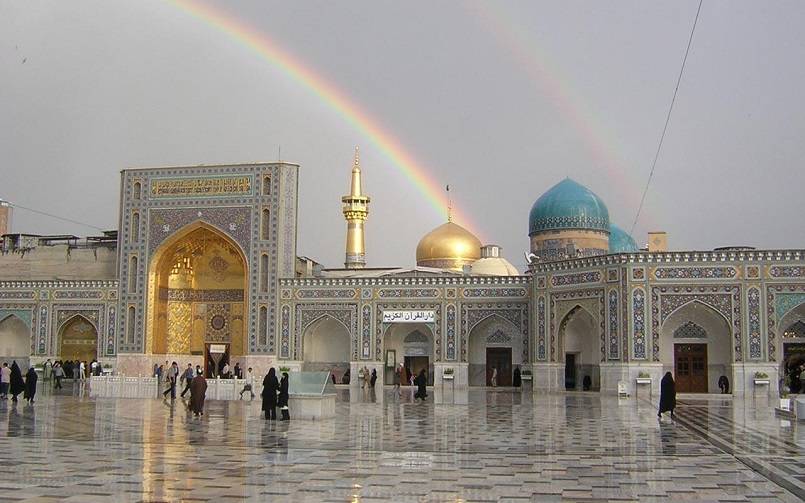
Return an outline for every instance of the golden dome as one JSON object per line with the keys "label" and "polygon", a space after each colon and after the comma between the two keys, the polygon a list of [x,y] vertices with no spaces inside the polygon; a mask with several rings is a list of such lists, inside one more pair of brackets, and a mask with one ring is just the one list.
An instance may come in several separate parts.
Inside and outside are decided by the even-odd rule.
{"label": "golden dome", "polygon": [[431,231],[422,238],[417,246],[416,253],[417,266],[451,269],[460,271],[464,265],[473,263],[481,257],[481,243],[479,239],[466,229],[452,222],[448,222]]}

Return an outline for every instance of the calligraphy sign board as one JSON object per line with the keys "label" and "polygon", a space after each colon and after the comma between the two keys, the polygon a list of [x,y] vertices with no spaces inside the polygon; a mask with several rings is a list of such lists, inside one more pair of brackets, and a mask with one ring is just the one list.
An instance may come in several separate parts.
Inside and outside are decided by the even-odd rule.
{"label": "calligraphy sign board", "polygon": [[383,311],[383,323],[431,323],[435,322],[435,311],[419,311],[397,310],[392,311]]}
{"label": "calligraphy sign board", "polygon": [[240,176],[209,177],[201,178],[192,177],[164,178],[158,178],[151,181],[151,198],[172,198],[193,196],[198,197],[213,197],[243,195],[252,195],[252,176],[238,175]]}

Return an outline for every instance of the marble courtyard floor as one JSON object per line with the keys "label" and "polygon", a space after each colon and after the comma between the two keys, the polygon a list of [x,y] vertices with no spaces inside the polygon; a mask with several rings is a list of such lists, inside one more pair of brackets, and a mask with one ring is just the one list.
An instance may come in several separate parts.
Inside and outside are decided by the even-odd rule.
{"label": "marble courtyard floor", "polygon": [[261,418],[259,401],[208,401],[204,418],[189,417],[178,399],[174,406],[159,399],[91,399],[69,386],[61,394],[41,393],[34,407],[0,401],[1,501],[226,501],[248,498],[261,501],[705,501],[729,502],[800,501],[805,497],[805,422],[797,425],[775,418],[769,407],[752,407],[738,400],[680,399],[677,421],[658,422],[654,406],[647,401],[586,394],[533,395],[509,391],[472,390],[468,393],[435,393],[430,387],[428,403],[413,403],[409,391],[397,399],[388,388],[381,398],[340,390],[336,420],[269,422]]}

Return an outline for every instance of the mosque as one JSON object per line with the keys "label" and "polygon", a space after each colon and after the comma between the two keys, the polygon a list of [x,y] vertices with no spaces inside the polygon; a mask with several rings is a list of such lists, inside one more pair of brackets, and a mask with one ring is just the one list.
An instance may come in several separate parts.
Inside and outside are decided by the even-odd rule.
{"label": "mosque", "polygon": [[150,374],[153,363],[171,360],[213,368],[226,360],[255,368],[260,375],[273,365],[296,370],[330,370],[337,376],[374,368],[387,384],[397,364],[414,373],[425,368],[433,385],[488,386],[495,373],[497,386],[511,386],[516,368],[522,377],[523,389],[538,392],[585,390],[611,394],[641,392],[640,386],[652,386],[656,395],[662,374],[673,371],[679,392],[717,393],[719,377],[727,376],[733,395],[777,394],[778,379],[805,360],[805,250],[761,250],[742,247],[700,251],[668,251],[665,233],[650,233],[647,249],[639,249],[632,237],[611,222],[605,202],[589,189],[568,177],[539,196],[528,213],[529,269],[520,272],[507,261],[498,245],[481,243],[471,232],[450,220],[424,235],[416,247],[416,267],[367,268],[364,224],[369,215],[370,197],[363,192],[359,159],[356,151],[349,193],[340,200],[347,225],[344,268],[330,269],[296,253],[299,165],[285,162],[126,169],[121,172],[119,230],[88,238],[7,233],[11,207],[0,203],[2,251],[0,258],[0,357],[31,363],[57,359],[99,360],[125,375]]}

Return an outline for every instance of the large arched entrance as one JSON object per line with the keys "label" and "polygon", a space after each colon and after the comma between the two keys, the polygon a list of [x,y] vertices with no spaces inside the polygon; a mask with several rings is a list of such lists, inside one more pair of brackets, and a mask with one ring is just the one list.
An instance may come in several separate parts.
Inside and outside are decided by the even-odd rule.
{"label": "large arched entrance", "polygon": [[600,328],[594,317],[582,306],[578,305],[570,310],[562,320],[559,326],[560,355],[564,355],[565,371],[565,390],[584,390],[589,391],[600,390],[600,363],[601,359],[600,340]]}
{"label": "large arched entrance", "polygon": [[98,335],[96,327],[87,319],[80,315],[76,314],[62,325],[59,330],[59,356],[61,360],[82,361],[89,362],[97,358]]}
{"label": "large arched entrance", "polygon": [[692,301],[679,308],[665,319],[661,328],[660,339],[660,360],[663,364],[663,372],[672,371],[675,380],[677,392],[704,393],[718,393],[718,381],[721,376],[727,376],[732,389],[732,355],[731,332],[728,322],[720,313],[710,306],[698,301]]}
{"label": "large arched entrance", "polygon": [[513,368],[522,364],[522,339],[516,326],[497,315],[493,315],[486,318],[472,328],[469,333],[468,378],[469,386],[492,386],[492,373],[496,373],[496,386],[512,386]]}
{"label": "large arched entrance", "polygon": [[781,343],[779,349],[778,360],[782,366],[782,377],[792,393],[805,393],[805,302],[788,311],[780,320],[778,339]]}
{"label": "large arched entrance", "polygon": [[9,315],[0,322],[0,358],[4,361],[12,361],[16,360],[21,366],[23,362],[27,362],[31,354],[31,331],[28,325],[21,319],[14,315]]}
{"label": "large arched entrance", "polygon": [[302,339],[302,352],[305,371],[330,371],[336,378],[337,382],[341,383],[343,376],[350,367],[350,333],[343,323],[330,316],[326,315],[313,322],[305,328]]}
{"label": "large arched entrance", "polygon": [[159,247],[150,262],[148,274],[149,282],[148,321],[146,343],[146,353],[165,355],[167,360],[175,356],[188,355],[203,356],[208,375],[218,374],[231,357],[244,354],[246,329],[245,301],[247,297],[247,263],[241,248],[221,231],[205,223],[197,222],[178,232]]}
{"label": "large arched entrance", "polygon": [[[389,363],[388,354],[390,350],[393,354],[397,364],[402,363],[406,372],[404,384],[409,384],[411,375],[418,375],[424,369],[428,378],[428,384],[433,385],[433,331],[427,323],[396,323],[390,325],[386,331],[384,339],[384,348],[386,352],[386,363]],[[394,369],[387,366],[385,370],[384,382],[392,385],[394,377]]]}

